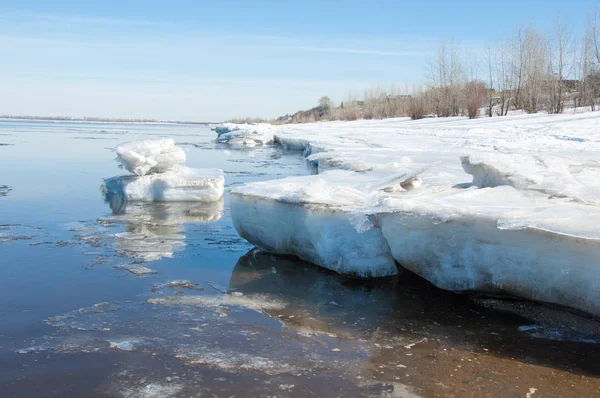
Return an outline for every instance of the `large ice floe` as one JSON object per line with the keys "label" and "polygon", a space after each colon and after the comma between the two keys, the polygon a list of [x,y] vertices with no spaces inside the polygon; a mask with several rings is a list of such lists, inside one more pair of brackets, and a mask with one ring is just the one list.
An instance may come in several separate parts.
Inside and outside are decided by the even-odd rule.
{"label": "large ice floe", "polygon": [[[524,115],[472,120],[457,118],[419,120],[397,119],[263,127],[274,135],[273,141],[289,149],[303,150],[307,159],[318,171],[318,175],[247,184],[232,190],[231,211],[234,224],[240,235],[255,245],[273,253],[291,254],[337,272],[369,277],[395,275],[399,264],[445,289],[503,292],[535,300],[560,304],[600,316],[600,135],[600,113],[558,115]],[[216,127],[220,135],[237,131],[233,125]]]}
{"label": "large ice floe", "polygon": [[119,176],[106,179],[102,185],[101,190],[107,201],[113,201],[115,197],[131,201],[183,201],[212,202],[217,201],[222,197],[224,190],[224,176],[221,169],[195,169],[187,167],[181,164],[186,160],[185,152],[180,148],[176,147],[172,139],[162,139],[160,140],[149,140],[122,144],[116,147],[117,158],[124,168],[130,171],[134,175]]}

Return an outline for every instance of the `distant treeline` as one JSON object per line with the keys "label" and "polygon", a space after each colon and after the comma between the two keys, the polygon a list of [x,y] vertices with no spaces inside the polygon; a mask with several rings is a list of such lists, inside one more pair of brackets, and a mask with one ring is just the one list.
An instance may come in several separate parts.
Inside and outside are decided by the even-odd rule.
{"label": "distant treeline", "polygon": [[[382,87],[365,90],[362,95],[350,94],[340,103],[336,104],[327,96],[322,97],[316,107],[267,121],[274,124],[299,123],[332,120],[379,119],[393,117],[410,117],[414,119],[431,117],[467,116],[471,118],[482,116],[494,117],[506,115],[509,111],[562,113],[565,108],[587,107],[591,111],[597,110],[600,97],[600,27],[598,15],[595,11],[590,11],[585,22],[572,24],[558,13],[551,28],[543,32],[533,25],[520,26],[496,42],[475,51],[452,42],[443,42],[423,67],[425,84],[410,88]],[[259,121],[249,119],[240,121]]]}
{"label": "distant treeline", "polygon": [[0,119],[34,120],[45,121],[66,121],[89,122],[101,122],[124,123],[158,123],[181,124],[189,124],[206,125],[214,122],[177,121],[150,119],[139,119],[117,118],[86,117],[81,118],[64,116],[33,116],[11,115],[0,115]]}

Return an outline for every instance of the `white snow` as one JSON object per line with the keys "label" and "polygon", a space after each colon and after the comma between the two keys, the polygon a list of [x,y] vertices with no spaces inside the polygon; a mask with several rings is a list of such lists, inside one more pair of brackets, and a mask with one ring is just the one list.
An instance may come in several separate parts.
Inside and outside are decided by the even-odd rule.
{"label": "white snow", "polygon": [[180,148],[176,147],[173,139],[166,139],[139,141],[121,144],[116,147],[117,159],[127,170],[139,176],[145,175],[149,173],[159,173],[171,170],[176,165],[184,163],[186,160],[185,152]]}
{"label": "white snow", "polygon": [[[369,276],[393,275],[396,271],[394,261],[448,290],[500,290],[528,298],[561,304],[600,315],[600,112],[557,115],[537,114],[467,120],[463,118],[435,118],[416,121],[396,119],[269,126],[273,141],[289,149],[303,150],[308,161],[317,167],[319,175],[254,183],[233,189],[231,211],[234,223],[240,235],[259,247],[275,253],[292,254],[338,272]],[[237,131],[230,125],[226,131]]]}
{"label": "white snow", "polygon": [[157,174],[150,174],[142,176],[119,176],[106,179],[101,188],[104,195],[121,195],[129,201],[187,201],[210,202],[217,201],[222,197],[224,190],[224,176],[221,169],[194,169],[177,165],[169,171]]}

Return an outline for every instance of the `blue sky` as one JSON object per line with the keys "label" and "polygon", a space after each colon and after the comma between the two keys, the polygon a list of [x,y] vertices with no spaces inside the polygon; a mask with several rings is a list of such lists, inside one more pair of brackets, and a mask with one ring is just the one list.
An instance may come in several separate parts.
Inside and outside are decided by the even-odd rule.
{"label": "blue sky", "polygon": [[315,105],[318,98],[326,94],[338,102],[351,90],[355,92],[377,85],[408,87],[424,82],[424,66],[441,41],[452,40],[482,56],[485,47],[510,33],[516,25],[533,23],[542,31],[549,29],[558,10],[572,22],[574,29],[582,29],[588,12],[599,1],[502,1],[489,3],[481,1],[312,1],[176,1],[54,1],[2,0],[0,7],[0,114],[59,115],[148,118],[209,121],[248,116],[272,117]]}

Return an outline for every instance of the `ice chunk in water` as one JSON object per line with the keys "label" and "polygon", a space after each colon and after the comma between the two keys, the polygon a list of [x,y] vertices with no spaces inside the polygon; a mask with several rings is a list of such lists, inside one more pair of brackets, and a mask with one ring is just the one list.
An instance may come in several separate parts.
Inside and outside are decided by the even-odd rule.
{"label": "ice chunk in water", "polygon": [[246,124],[240,125],[229,123],[223,123],[212,128],[218,135],[216,141],[218,142],[225,143],[236,146],[256,146],[265,145],[273,143],[274,139],[273,129],[271,125],[267,124]]}
{"label": "ice chunk in water", "polygon": [[102,192],[106,198],[119,195],[129,201],[187,201],[210,202],[217,201],[222,197],[224,190],[224,176],[221,169],[194,169],[183,166],[176,166],[171,170],[163,173],[140,176],[123,176],[113,177],[105,180],[101,188]]}
{"label": "ice chunk in water", "polygon": [[171,170],[174,166],[185,162],[186,158],[185,152],[180,148],[176,147],[173,139],[161,139],[159,140],[149,140],[126,143],[118,145],[116,149],[118,160],[127,170],[139,176],[145,175],[149,173],[159,173]]}
{"label": "ice chunk in water", "polygon": [[364,277],[377,277],[394,275],[398,272],[389,247],[378,228],[369,228],[357,229],[346,212],[317,205],[313,206],[254,197],[235,193],[231,198],[231,212],[234,224],[240,236],[261,248],[272,253],[295,255],[303,259],[340,273],[352,274]]}

